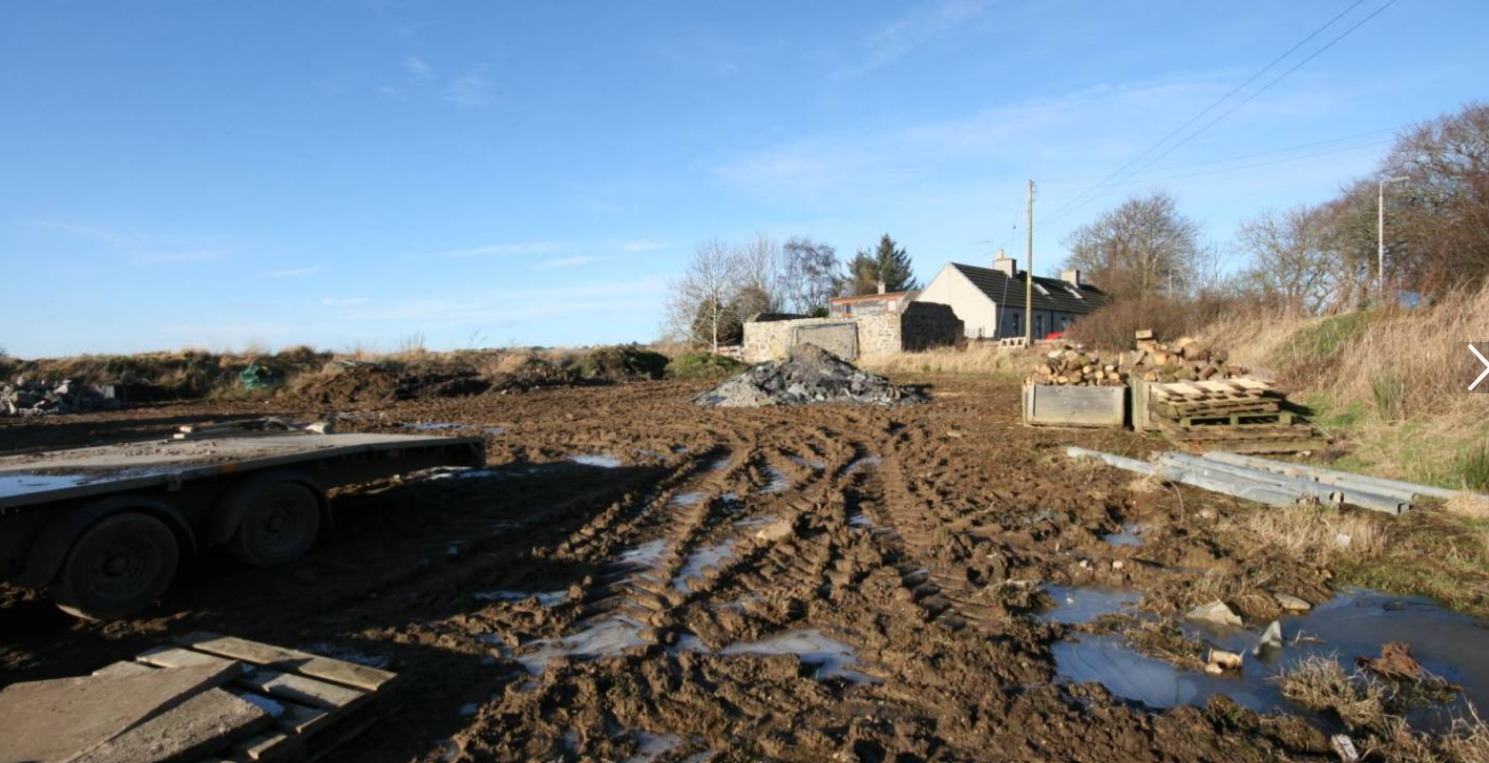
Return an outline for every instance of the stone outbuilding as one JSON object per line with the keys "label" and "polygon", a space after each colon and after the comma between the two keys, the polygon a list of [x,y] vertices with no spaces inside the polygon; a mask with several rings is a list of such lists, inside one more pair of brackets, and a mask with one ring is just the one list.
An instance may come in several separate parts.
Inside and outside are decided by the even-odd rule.
{"label": "stone outbuilding", "polygon": [[963,325],[949,306],[916,301],[907,303],[902,310],[837,317],[819,318],[783,315],[758,315],[744,324],[743,360],[754,363],[784,358],[791,347],[801,344],[814,344],[852,362],[862,356],[921,350],[957,344],[965,333]]}

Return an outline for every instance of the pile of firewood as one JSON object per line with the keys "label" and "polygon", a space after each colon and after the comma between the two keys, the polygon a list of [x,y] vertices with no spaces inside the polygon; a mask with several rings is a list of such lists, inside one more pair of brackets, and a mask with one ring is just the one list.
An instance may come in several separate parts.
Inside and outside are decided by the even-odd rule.
{"label": "pile of firewood", "polygon": [[1121,386],[1126,384],[1127,376],[1116,359],[1103,360],[1095,351],[1088,351],[1079,345],[1065,345],[1060,349],[1047,353],[1045,360],[1030,377],[1029,383],[1040,385],[1086,386]]}
{"label": "pile of firewood", "polygon": [[1228,364],[1225,351],[1207,349],[1189,337],[1182,337],[1170,343],[1155,341],[1152,331],[1138,331],[1136,338],[1136,352],[1123,354],[1121,366],[1133,376],[1145,381],[1167,383],[1243,377],[1247,370],[1242,367]]}

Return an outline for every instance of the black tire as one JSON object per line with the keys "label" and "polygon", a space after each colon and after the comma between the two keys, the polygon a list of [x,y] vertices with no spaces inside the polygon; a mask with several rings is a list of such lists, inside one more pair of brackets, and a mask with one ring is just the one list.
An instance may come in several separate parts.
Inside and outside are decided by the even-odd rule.
{"label": "black tire", "polygon": [[283,481],[266,485],[247,499],[247,505],[228,547],[236,559],[253,566],[268,566],[280,564],[299,558],[311,549],[318,534],[321,520],[320,501],[314,490],[299,482]]}
{"label": "black tire", "polygon": [[135,512],[122,512],[105,517],[84,531],[74,543],[51,590],[52,598],[59,608],[75,616],[92,620],[114,619],[135,613],[155,603],[169,586],[176,573],[179,559],[179,548],[175,535],[165,523],[146,514]]}

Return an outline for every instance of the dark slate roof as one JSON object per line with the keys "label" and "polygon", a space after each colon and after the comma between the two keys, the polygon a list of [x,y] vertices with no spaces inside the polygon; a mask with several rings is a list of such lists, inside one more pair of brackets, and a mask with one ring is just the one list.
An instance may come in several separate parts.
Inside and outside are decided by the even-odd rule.
{"label": "dark slate roof", "polygon": [[[1094,286],[1087,284],[1077,287],[1057,278],[1034,276],[1034,309],[1081,314],[1092,312],[1110,303],[1110,297]],[[1000,270],[957,263],[950,264],[961,273],[999,306],[1017,309],[1024,309],[1025,279],[1022,272],[1012,279]],[[1038,286],[1043,286],[1049,294],[1041,294]],[[1071,292],[1072,287],[1080,293],[1079,298]]]}

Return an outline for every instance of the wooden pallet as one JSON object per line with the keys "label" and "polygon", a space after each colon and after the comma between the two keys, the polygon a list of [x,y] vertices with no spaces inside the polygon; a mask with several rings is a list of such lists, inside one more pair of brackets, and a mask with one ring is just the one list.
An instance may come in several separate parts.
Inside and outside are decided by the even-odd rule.
{"label": "wooden pallet", "polygon": [[1207,414],[1219,414],[1271,413],[1280,411],[1281,407],[1278,401],[1265,398],[1250,398],[1245,400],[1223,401],[1207,401],[1191,403],[1152,402],[1150,406],[1152,411],[1164,417],[1177,420],[1189,416],[1201,416]]}
{"label": "wooden pallet", "polygon": [[224,736],[224,748],[212,752],[205,763],[300,763],[317,760],[366,729],[396,707],[397,676],[393,673],[318,655],[200,631],[174,640],[179,645],[156,647],[138,655],[133,662],[114,663],[93,675],[199,665],[240,665],[243,673],[227,687],[235,694],[264,708],[281,708],[270,729],[239,743]]}
{"label": "wooden pallet", "polygon": [[1225,427],[1235,429],[1253,429],[1262,427],[1291,426],[1293,422],[1293,414],[1289,412],[1274,412],[1264,413],[1247,412],[1243,413],[1215,414],[1185,416],[1177,420],[1177,426],[1183,429],[1208,429],[1214,427]]}
{"label": "wooden pallet", "polygon": [[1228,401],[1243,400],[1267,397],[1281,397],[1281,393],[1266,382],[1245,378],[1233,379],[1166,383],[1152,383],[1151,394],[1156,401],[1173,404],[1206,401]]}

